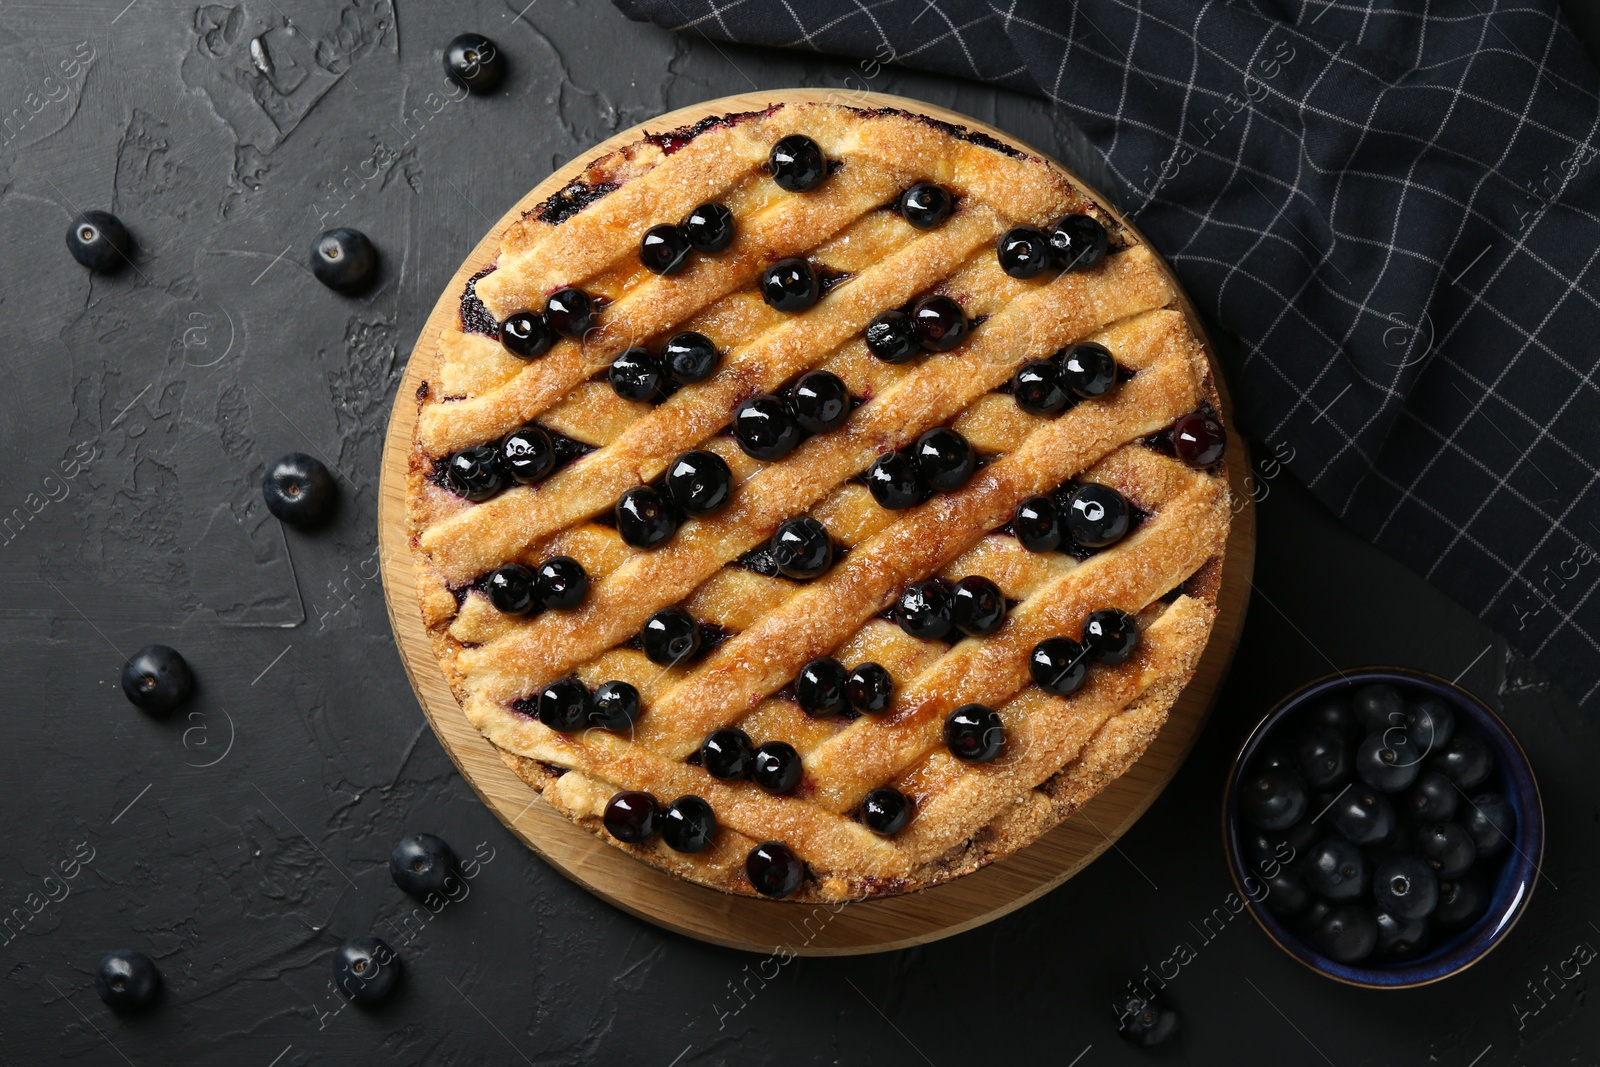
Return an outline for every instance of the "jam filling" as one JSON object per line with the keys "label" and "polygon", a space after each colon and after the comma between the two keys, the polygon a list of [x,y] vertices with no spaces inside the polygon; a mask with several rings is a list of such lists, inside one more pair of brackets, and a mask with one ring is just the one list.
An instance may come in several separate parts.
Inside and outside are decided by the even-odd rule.
{"label": "jam filling", "polygon": [[491,264],[471,277],[466,284],[460,303],[460,318],[463,331],[499,338],[499,323],[476,293],[476,282],[496,270],[496,264]]}

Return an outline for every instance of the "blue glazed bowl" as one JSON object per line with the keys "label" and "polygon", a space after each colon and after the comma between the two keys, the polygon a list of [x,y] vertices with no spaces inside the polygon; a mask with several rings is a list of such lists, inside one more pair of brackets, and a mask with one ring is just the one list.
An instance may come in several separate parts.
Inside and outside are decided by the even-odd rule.
{"label": "blue glazed bowl", "polygon": [[[1407,988],[1438,981],[1470,967],[1501,941],[1526,908],[1539,871],[1545,841],[1541,798],[1528,758],[1502,720],[1472,694],[1434,675],[1403,668],[1375,667],[1348,671],[1314,680],[1281,700],[1252,731],[1230,769],[1223,807],[1223,833],[1230,876],[1253,918],[1281,949],[1316,972],[1348,984],[1375,989]],[[1498,871],[1487,872],[1489,903],[1484,915],[1474,925],[1432,945],[1422,956],[1395,963],[1364,961],[1353,966],[1325,957],[1255,898],[1262,886],[1242,857],[1238,788],[1245,768],[1251,766],[1257,754],[1293,732],[1295,714],[1320,699],[1375,683],[1389,683],[1404,692],[1421,693],[1443,700],[1455,711],[1457,722],[1477,732],[1495,754],[1495,774],[1485,786],[1500,789],[1514,812],[1516,829],[1512,848],[1502,855]],[[1246,879],[1257,887],[1247,893]]]}

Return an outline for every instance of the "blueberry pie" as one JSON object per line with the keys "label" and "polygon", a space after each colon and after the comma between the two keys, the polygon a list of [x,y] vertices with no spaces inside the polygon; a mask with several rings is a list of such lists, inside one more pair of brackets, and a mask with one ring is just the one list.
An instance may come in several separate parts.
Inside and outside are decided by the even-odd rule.
{"label": "blueberry pie", "polygon": [[1231,510],[1218,401],[1205,353],[1158,258],[1059,168],[980,133],[899,110],[788,103],[652,135],[589,162],[581,177],[516,221],[460,294],[460,317],[427,358],[406,491],[423,618],[446,676],[468,717],[523,779],[572,821],[656,867],[725,892],[794,900],[852,900],[928,888],[1011,854],[1069,816],[1134,763],[1156,736],[1210,637]]}

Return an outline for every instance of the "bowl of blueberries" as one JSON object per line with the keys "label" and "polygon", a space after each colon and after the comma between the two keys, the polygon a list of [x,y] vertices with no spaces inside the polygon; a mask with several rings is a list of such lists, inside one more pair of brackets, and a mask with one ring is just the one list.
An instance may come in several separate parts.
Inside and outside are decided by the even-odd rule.
{"label": "bowl of blueberries", "polygon": [[1403,988],[1437,981],[1472,965],[1503,938],[1528,904],[1542,854],[1544,833],[1540,794],[1525,753],[1500,718],[1472,694],[1431,674],[1385,667],[1346,671],[1311,682],[1280,701],[1253,731],[1233,764],[1224,800],[1223,827],[1230,874],[1252,915],[1271,939],[1297,960],[1333,979],[1368,988]]}

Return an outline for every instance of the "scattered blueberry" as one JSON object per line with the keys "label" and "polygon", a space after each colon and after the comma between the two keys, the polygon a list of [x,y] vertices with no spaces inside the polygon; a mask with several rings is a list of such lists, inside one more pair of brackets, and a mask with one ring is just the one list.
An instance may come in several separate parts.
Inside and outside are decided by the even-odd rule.
{"label": "scattered blueberry", "polygon": [[556,458],[553,442],[546,431],[535,425],[528,425],[509,433],[501,440],[499,448],[499,466],[503,474],[519,484],[527,485],[539,482],[554,469]]}
{"label": "scattered blueberry", "polygon": [[641,712],[641,699],[637,688],[630,683],[613,679],[602,684],[595,690],[590,702],[589,721],[590,725],[610,731],[628,731],[637,720]]}
{"label": "scattered blueberry", "polygon": [[898,451],[890,451],[880,455],[862,476],[878,505],[890,510],[902,510],[915,506],[926,498],[927,488],[921,480],[917,466],[911,458]]}
{"label": "scattered blueberry", "polygon": [[301,453],[290,453],[278,460],[268,471],[263,481],[263,494],[268,511],[281,521],[302,528],[313,528],[326,522],[334,512],[338,498],[337,485],[325,465],[314,457]]}
{"label": "scattered blueberry", "polygon": [[501,324],[499,330],[499,341],[510,355],[526,360],[531,360],[543,355],[555,343],[556,335],[546,322],[542,314],[529,310],[522,310],[509,315]]}
{"label": "scattered blueberry", "polygon": [[763,300],[777,311],[794,314],[805,311],[816,304],[821,295],[820,282],[812,266],[804,258],[790,257],[779,261],[766,268],[761,277],[760,287]]}
{"label": "scattered blueberry", "polygon": [[804,192],[816,188],[828,174],[828,163],[819,145],[811,138],[801,134],[791,134],[776,142],[770,152],[769,163],[772,178],[782,188],[791,192]]}
{"label": "scattered blueberry", "polygon": [[683,220],[682,229],[690,244],[695,250],[705,254],[712,254],[722,251],[732,242],[735,234],[735,220],[730,210],[722,204],[707,201],[697,207]]}
{"label": "scattered blueberry", "polygon": [[1370,872],[1367,860],[1358,846],[1342,838],[1331,837],[1315,845],[1308,851],[1302,873],[1310,889],[1319,896],[1331,902],[1347,902],[1359,899],[1367,890]]}
{"label": "scattered blueberry", "polygon": [[899,310],[889,310],[881,313],[872,320],[865,332],[865,340],[870,353],[880,361],[891,364],[902,364],[911,360],[921,349],[910,317]]}
{"label": "scattered blueberry", "polygon": [[780,741],[768,741],[757,747],[753,757],[750,778],[759,787],[773,794],[789,794],[800,784],[803,770],[800,756],[791,744]]}
{"label": "scattered blueberry", "polygon": [[425,899],[429,894],[443,894],[448,882],[456,874],[458,867],[457,856],[446,842],[433,834],[417,833],[402,838],[392,849],[389,861],[389,871],[396,886],[404,892],[418,899]]}
{"label": "scattered blueberry", "polygon": [[313,241],[310,251],[310,266],[315,277],[324,285],[342,293],[352,293],[364,288],[376,273],[378,258],[376,250],[368,238],[360,231],[349,228],[336,228],[322,233]]}
{"label": "scattered blueberry", "polygon": [[1084,342],[1073,346],[1061,354],[1059,374],[1062,385],[1080,399],[1092,399],[1104,396],[1113,389],[1117,381],[1117,370],[1114,357],[1108,349],[1096,342]]}
{"label": "scattered blueberry", "polygon": [[1113,999],[1112,1009],[1118,1020],[1118,1034],[1126,1041],[1136,1046],[1151,1047],[1164,1043],[1176,1034],[1179,1019],[1176,1012],[1145,992],[1130,991]]}
{"label": "scattered blueberry", "polygon": [[1108,665],[1121,664],[1131,657],[1139,645],[1140,633],[1136,620],[1128,614],[1118,609],[1107,608],[1091,612],[1083,625],[1082,643],[1099,661]]}
{"label": "scattered blueberry", "polygon": [[445,49],[443,60],[445,72],[452,82],[471,93],[488,93],[498,87],[503,77],[504,65],[500,52],[492,40],[478,33],[465,33],[454,38]]}
{"label": "scattered blueberry", "polygon": [[587,573],[578,561],[569,556],[559,555],[548,559],[541,563],[537,572],[537,590],[539,598],[547,609],[570,610],[579,606],[587,595],[589,584]]}
{"label": "scattered blueberry", "polygon": [[1074,491],[1065,508],[1065,522],[1067,533],[1075,543],[1085,549],[1096,550],[1108,547],[1126,537],[1131,524],[1131,511],[1125,499],[1116,489],[1093,482],[1082,485]]}
{"label": "scattered blueberry", "polygon": [[828,717],[844,711],[847,702],[845,690],[848,676],[842,664],[830,657],[820,657],[807,662],[797,674],[794,684],[796,701],[802,710],[811,716]]}
{"label": "scattered blueberry", "polygon": [[950,215],[953,205],[952,197],[942,186],[928,182],[920,182],[907,189],[899,198],[899,210],[908,223],[918,230],[929,230],[939,225]]}
{"label": "scattered blueberry", "polygon": [[594,325],[596,316],[593,298],[580,289],[569,287],[557,291],[548,298],[544,314],[547,324],[558,334],[573,340],[581,340]]}
{"label": "scattered blueberry", "polygon": [[1370,788],[1353,786],[1342,793],[1327,809],[1333,828],[1346,839],[1358,845],[1375,844],[1390,836],[1395,827],[1395,811],[1386,796]]}
{"label": "scattered blueberry", "polygon": [[648,270],[657,275],[672,275],[681,272],[688,264],[692,247],[687,237],[678,226],[665,222],[649,228],[641,238],[639,250],[640,263]]}
{"label": "scattered blueberry", "polygon": [[694,450],[681,455],[669,466],[665,481],[668,492],[677,508],[689,516],[700,517],[712,514],[726,506],[732,494],[732,474],[725,460],[715,453],[703,450]]}
{"label": "scattered blueberry", "polygon": [[1458,808],[1460,793],[1450,779],[1436,771],[1426,770],[1419,774],[1406,796],[1403,809],[1405,814],[1414,821],[1423,823],[1447,821],[1454,817]]}
{"label": "scattered blueberry", "polygon": [[815,370],[803,375],[795,384],[792,394],[792,407],[795,420],[806,432],[814,434],[828,432],[843,424],[850,412],[850,395],[842,379],[829,371]]}
{"label": "scattered blueberry", "polygon": [[1057,364],[1048,359],[1031,359],[1021,365],[1013,375],[1011,386],[1012,397],[1018,408],[1025,413],[1037,416],[1051,416],[1067,408],[1071,398],[1062,384]]}
{"label": "scattered blueberry", "polygon": [[948,296],[936,295],[923,298],[914,305],[910,315],[913,331],[920,345],[929,351],[944,352],[955,348],[964,340],[970,325],[961,306]]}
{"label": "scattered blueberry", "polygon": [[1273,831],[1286,830],[1297,822],[1306,813],[1307,799],[1304,788],[1296,777],[1282,769],[1264,769],[1244,783],[1239,799],[1240,810],[1246,820],[1262,830]]}
{"label": "scattered blueberry", "polygon": [[453,493],[475,503],[486,500],[498,493],[504,485],[497,447],[477,444],[450,455],[445,464],[445,480]]}
{"label": "scattered blueberry", "polygon": [[1104,258],[1109,249],[1109,237],[1104,227],[1092,217],[1084,214],[1069,214],[1056,222],[1050,229],[1049,240],[1057,265],[1066,270],[1085,269],[1095,266]]}
{"label": "scattered blueberry", "polygon": [[864,799],[862,807],[862,821],[870,829],[879,834],[887,836],[895,834],[908,823],[911,812],[911,804],[904,794],[892,787],[880,787],[869,792]]}
{"label": "scattered blueberry", "polygon": [[1226,433],[1215,418],[1200,412],[1194,412],[1179,417],[1174,423],[1171,436],[1174,452],[1181,461],[1195,469],[1205,469],[1220,461],[1226,449]]}
{"label": "scattered blueberry", "polygon": [[986,763],[997,758],[1005,746],[1006,736],[1001,718],[997,712],[981,704],[969,703],[956,708],[946,717],[943,733],[945,742],[952,755],[965,762]]}
{"label": "scattered blueberry", "polygon": [[660,829],[661,813],[659,803],[652,794],[642,791],[624,791],[616,794],[608,801],[602,819],[605,828],[615,838],[626,843],[639,844],[652,839]]}
{"label": "scattered blueberry", "polygon": [[1457,823],[1446,822],[1429,824],[1416,828],[1414,846],[1416,854],[1434,870],[1441,881],[1454,880],[1467,873],[1476,861],[1476,847],[1466,829]]}
{"label": "scattered blueberry", "polygon": [[1341,963],[1356,963],[1372,954],[1377,942],[1377,924],[1370,912],[1356,905],[1347,904],[1332,908],[1311,932],[1312,942],[1326,955]]}
{"label": "scattered blueberry", "polygon": [[714,839],[718,825],[711,805],[699,796],[685,795],[672,802],[662,814],[660,829],[663,841],[671,848],[681,853],[698,853],[709,847]]}
{"label": "scattered blueberry", "polygon": [[110,272],[131,261],[133,246],[131,235],[117,217],[105,211],[90,210],[77,217],[67,232],[66,241],[70,254],[81,265],[94,272]]}
{"label": "scattered blueberry", "polygon": [[809,515],[781,522],[771,540],[771,550],[774,562],[784,576],[798,580],[806,580],[819,576],[830,567],[833,559],[832,540],[822,523]]}
{"label": "scattered blueberry", "polygon": [[656,612],[647,620],[641,634],[641,644],[645,653],[650,660],[660,666],[672,666],[691,660],[699,651],[701,640],[699,625],[687,612],[677,608],[667,608]]}
{"label": "scattered blueberry", "polygon": [[778,396],[763,394],[746,399],[735,409],[732,425],[733,434],[741,449],[752,458],[768,462],[781,459],[795,450],[803,439],[802,431],[785,401]]}
{"label": "scattered blueberry", "polygon": [[956,628],[969,636],[979,637],[992,633],[1002,625],[1006,616],[1006,599],[1002,591],[991,579],[978,575],[969,575],[956,583],[952,592],[952,620]]}
{"label": "scattered blueberry", "polygon": [[125,697],[138,708],[155,715],[166,715],[187,700],[193,689],[193,675],[184,658],[173,648],[163,645],[150,645],[139,650],[122,667],[120,679]]}
{"label": "scattered blueberry", "polygon": [[953,492],[963,488],[978,466],[976,453],[964,436],[957,431],[946,427],[936,427],[921,434],[912,448],[912,455],[922,482],[935,490]]}
{"label": "scattered blueberry", "polygon": [[643,485],[630,488],[621,495],[615,509],[617,530],[623,541],[634,548],[650,549],[666,541],[677,531],[677,518],[672,508],[653,486]]}
{"label": "scattered blueberry", "polygon": [[335,951],[332,962],[333,982],[340,992],[358,1006],[369,1006],[379,1003],[392,992],[399,979],[401,967],[400,957],[389,945],[379,938],[371,936],[347,940]]}
{"label": "scattered blueberry", "polygon": [[715,371],[720,361],[720,354],[711,340],[699,332],[685,331],[672,336],[664,343],[661,362],[666,372],[681,385],[694,384],[709,378]]}
{"label": "scattered blueberry", "polygon": [[892,677],[886,669],[874,662],[865,662],[857,666],[851,673],[846,682],[846,695],[851,706],[859,712],[876,714],[887,709],[892,698],[894,686]]}
{"label": "scattered blueberry", "polygon": [[1031,552],[1045,552],[1054,551],[1060,547],[1063,538],[1058,509],[1050,497],[1037,495],[1025,499],[1018,504],[1012,520],[1012,530],[1022,546]]}
{"label": "scattered blueberry", "polygon": [[1493,773],[1494,761],[1487,744],[1475,735],[1461,734],[1452,737],[1448,743],[1436,750],[1429,763],[1430,768],[1441,772],[1451,779],[1464,790],[1473,789],[1485,783]]}
{"label": "scattered blueberry", "polygon": [[753,888],[764,895],[776,898],[788,896],[798,888],[803,880],[805,871],[804,864],[784,843],[776,841],[768,841],[755,846],[747,856],[745,864],[746,875]]}
{"label": "scattered blueberry", "polygon": [[106,955],[99,963],[94,980],[97,995],[108,1006],[117,1011],[133,1011],[148,1007],[158,996],[162,984],[160,971],[148,955],[133,949],[118,949]]}
{"label": "scattered blueberry", "polygon": [[587,724],[590,714],[591,699],[589,691],[575,676],[554,681],[540,692],[537,703],[537,716],[543,725],[559,732],[572,732],[580,729]]}
{"label": "scattered blueberry", "polygon": [[712,731],[703,742],[699,751],[703,768],[714,777],[727,782],[748,777],[753,767],[754,747],[748,735],[741,729],[726,727]]}
{"label": "scattered blueberry", "polygon": [[1374,872],[1372,886],[1373,902],[1379,910],[1396,919],[1405,921],[1421,919],[1432,913],[1438,901],[1438,878],[1429,864],[1413,855],[1392,860],[1378,867]]}
{"label": "scattered blueberry", "polygon": [[950,588],[940,579],[930,578],[908,584],[901,593],[894,611],[895,619],[903,631],[913,637],[924,640],[937,640],[948,636],[954,627],[953,615],[954,601]]}
{"label": "scattered blueberry", "polygon": [[532,613],[542,606],[537,591],[537,577],[531,569],[521,564],[508,563],[490,573],[484,585],[492,607],[503,614],[520,616]]}
{"label": "scattered blueberry", "polygon": [[639,402],[649,402],[655,398],[662,383],[663,373],[659,362],[646,348],[635,346],[624,350],[615,357],[608,371],[608,380],[614,392],[622,399]]}
{"label": "scattered blueberry", "polygon": [[1031,279],[1056,265],[1055,257],[1047,234],[1036,227],[1024,225],[1012,228],[1002,235],[997,245],[997,259],[1002,270],[1009,276],[1019,279]]}
{"label": "scattered blueberry", "polygon": [[1398,738],[1399,745],[1389,744],[1389,731],[1379,730],[1371,733],[1362,741],[1355,758],[1354,769],[1361,781],[1380,791],[1392,793],[1408,789],[1416,779],[1420,770],[1420,763],[1413,758],[1403,736]]}
{"label": "scattered blueberry", "polygon": [[1468,799],[1462,812],[1461,824],[1471,839],[1480,858],[1492,856],[1502,850],[1511,841],[1516,829],[1515,814],[1504,796],[1497,793],[1483,792],[1474,795]]}
{"label": "scattered blueberry", "polygon": [[1034,682],[1043,690],[1056,696],[1068,696],[1081,687],[1087,676],[1088,657],[1081,644],[1066,637],[1057,636],[1044,639],[1036,644],[1030,655],[1029,669]]}

